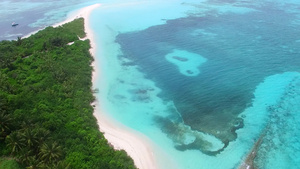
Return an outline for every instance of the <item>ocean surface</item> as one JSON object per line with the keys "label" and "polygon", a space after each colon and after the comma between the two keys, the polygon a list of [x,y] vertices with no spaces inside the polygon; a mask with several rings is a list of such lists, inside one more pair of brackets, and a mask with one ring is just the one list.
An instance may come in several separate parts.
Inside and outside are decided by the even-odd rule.
{"label": "ocean surface", "polygon": [[[54,25],[56,23],[64,21],[70,15],[77,10],[83,7],[91,5],[99,2],[99,0],[89,0],[88,2],[84,0],[49,0],[45,1],[41,0],[0,0],[0,9],[0,40],[15,40],[19,37],[23,37],[33,32],[35,32],[48,26]],[[11,27],[13,22],[19,24],[17,27]]]}
{"label": "ocean surface", "polygon": [[[147,136],[182,169],[226,169],[239,168],[254,147],[258,144],[253,166],[263,169],[299,169],[300,157],[300,15],[300,1],[258,0],[178,0],[157,1],[135,0],[91,1],[87,4],[83,1],[51,1],[50,5],[41,1],[9,1],[0,2],[0,7],[5,6],[6,11],[0,11],[0,28],[1,32],[0,39],[11,39],[63,20],[71,11],[96,3],[103,3],[100,7],[93,11],[90,18],[91,26],[97,46],[96,57],[101,76],[93,86],[99,89],[97,96],[102,108],[112,117],[127,126]],[[10,24],[12,20],[21,24],[13,29]],[[163,168],[168,168],[162,157],[159,161]],[[30,17],[32,12],[36,12],[36,18]],[[56,5],[57,9],[52,9],[51,5]]]}

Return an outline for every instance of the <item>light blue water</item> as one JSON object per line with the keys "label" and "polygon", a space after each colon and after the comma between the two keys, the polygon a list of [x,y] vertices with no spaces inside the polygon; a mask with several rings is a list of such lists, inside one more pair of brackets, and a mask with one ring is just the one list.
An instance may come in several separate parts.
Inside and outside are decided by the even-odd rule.
{"label": "light blue water", "polygon": [[[105,77],[97,85],[100,90],[99,98],[113,117],[125,124],[145,134],[151,139],[176,161],[179,168],[237,168],[250,151],[259,137],[264,133],[263,141],[257,153],[255,164],[258,168],[271,168],[276,165],[280,168],[297,168],[299,151],[297,127],[298,123],[296,119],[298,114],[297,99],[290,99],[286,93],[292,93],[294,98],[298,94],[287,86],[293,86],[297,88],[300,68],[299,45],[299,21],[299,3],[291,1],[284,3],[272,1],[215,1],[198,2],[174,1],[143,1],[103,6],[96,10],[92,15],[92,27],[97,33],[96,39],[99,49],[97,55],[101,61],[101,72],[105,72]],[[280,109],[282,98],[286,99],[285,110]],[[289,111],[289,115],[283,115],[285,111]],[[283,120],[281,124],[276,122]]]}
{"label": "light blue water", "polygon": [[[94,86],[100,90],[97,96],[103,109],[113,117],[124,124],[146,135],[170,157],[179,168],[203,169],[238,168],[257,140],[261,135],[263,141],[259,148],[254,162],[256,167],[265,169],[274,168],[298,168],[300,153],[299,132],[300,90],[300,30],[300,2],[296,0],[281,1],[271,0],[256,1],[220,0],[181,0],[153,1],[135,0],[91,1],[87,3],[83,1],[62,1],[58,0],[45,3],[37,0],[19,1],[8,0],[0,2],[0,18],[1,39],[12,39],[63,20],[69,12],[94,3],[102,3],[102,5],[92,13],[90,20],[97,46],[96,61],[99,67],[100,76]],[[168,168],[164,158],[158,159],[162,168]],[[10,27],[12,20],[21,24],[15,28]]]}

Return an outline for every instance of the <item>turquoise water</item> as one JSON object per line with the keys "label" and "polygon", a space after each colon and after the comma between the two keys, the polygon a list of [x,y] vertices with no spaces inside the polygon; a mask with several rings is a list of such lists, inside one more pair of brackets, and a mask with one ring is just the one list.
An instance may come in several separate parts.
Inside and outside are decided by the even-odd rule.
{"label": "turquoise water", "polygon": [[135,1],[104,5],[93,12],[91,19],[92,23],[92,29],[96,32],[97,54],[100,64],[100,71],[103,77],[96,84],[100,91],[98,97],[103,106],[116,119],[128,126],[146,135],[175,160],[179,168],[227,169],[238,168],[261,135],[263,142],[259,148],[254,163],[257,168],[296,168],[299,161],[299,137],[298,128],[299,100],[298,96],[300,63],[299,50],[300,40],[299,33],[299,3],[291,1],[283,3],[272,1],[214,1],[150,1]]}
{"label": "turquoise water", "polygon": [[[238,168],[261,136],[262,142],[258,149],[254,163],[257,168],[297,169],[300,161],[300,120],[300,48],[300,2],[296,0],[281,1],[271,0],[254,1],[222,0],[175,0],[159,1],[133,0],[93,1],[87,2],[76,0],[43,2],[35,0],[21,1],[8,0],[0,2],[0,16],[1,20],[0,27],[1,32],[0,39],[13,39],[65,19],[69,12],[94,3],[102,3],[102,6],[93,11],[90,20],[97,47],[96,58],[100,78],[95,82],[94,87],[99,89],[97,96],[102,108],[111,116],[122,123],[144,134],[149,138],[171,158],[178,167],[184,169],[225,169]],[[157,159],[162,168],[168,168],[164,158]],[[15,28],[10,27],[12,20],[21,24]]]}

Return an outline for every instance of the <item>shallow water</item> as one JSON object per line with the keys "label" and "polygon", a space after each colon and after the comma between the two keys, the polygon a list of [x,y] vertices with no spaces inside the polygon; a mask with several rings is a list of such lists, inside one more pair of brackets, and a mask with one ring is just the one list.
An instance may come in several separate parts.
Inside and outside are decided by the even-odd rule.
{"label": "shallow water", "polygon": [[[271,127],[270,107],[276,107],[281,98],[285,96],[285,89],[293,79],[299,77],[300,64],[299,49],[298,24],[299,12],[295,11],[297,4],[261,1],[254,3],[245,1],[239,2],[214,1],[192,2],[176,1],[177,3],[168,1],[163,3],[139,4],[121,5],[117,8],[113,6],[105,8],[101,8],[93,13],[92,20],[104,21],[103,26],[92,24],[97,32],[98,41],[102,40],[100,55],[105,55],[99,59],[108,66],[103,65],[102,71],[108,72],[107,82],[98,83],[99,88],[102,92],[99,97],[107,101],[107,108],[114,118],[146,135],[177,161],[180,168],[237,168],[255,143],[263,131],[276,130]],[[268,138],[273,136],[267,131],[254,164],[260,168],[268,168],[279,159],[267,154],[263,147],[271,147]],[[288,167],[293,168],[297,160],[289,158],[285,158],[280,161],[282,168]],[[286,118],[284,123],[291,123],[293,127],[297,122]],[[281,144],[282,149],[292,143],[286,141]],[[294,154],[299,152],[287,150],[285,154]],[[297,114],[296,108],[288,108],[293,110],[292,114]],[[281,156],[282,151],[273,150]],[[295,133],[288,136],[298,137]],[[140,9],[146,5],[148,9]],[[182,13],[176,11],[183,8]],[[172,11],[177,15],[171,16]],[[151,17],[149,21],[144,19]]]}
{"label": "shallow water", "polygon": [[[300,4],[297,0],[281,1],[269,0],[261,1],[213,0],[201,1],[197,0],[141,1],[134,0],[128,1],[93,1],[86,3],[82,1],[53,1],[48,4],[37,0],[19,1],[0,1],[0,15],[1,21],[0,26],[1,33],[0,40],[13,39],[65,19],[69,12],[94,3],[102,3],[101,7],[93,11],[90,19],[97,46],[96,59],[101,77],[95,82],[94,87],[99,89],[97,96],[103,109],[120,122],[146,135],[175,161],[179,168],[203,169],[238,168],[261,135],[262,142],[258,149],[254,163],[257,168],[296,168],[300,160],[299,128],[300,66],[300,39],[299,34]],[[21,24],[13,29],[10,25],[12,20]],[[168,168],[163,159],[159,159],[162,168]]]}

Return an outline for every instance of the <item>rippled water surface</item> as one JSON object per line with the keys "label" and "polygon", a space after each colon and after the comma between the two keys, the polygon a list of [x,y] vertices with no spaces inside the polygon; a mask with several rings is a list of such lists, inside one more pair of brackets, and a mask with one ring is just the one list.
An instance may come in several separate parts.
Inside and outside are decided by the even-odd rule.
{"label": "rippled water surface", "polygon": [[[133,1],[81,1],[56,1],[43,2],[36,0],[19,1],[13,0],[1,1],[0,22],[0,40],[16,38],[63,20],[69,12],[96,3],[102,3],[102,6],[93,11],[90,20],[97,48],[96,61],[102,77],[93,84],[99,89],[97,98],[107,113],[122,123],[146,135],[172,159],[179,168],[206,169],[239,168],[255,144],[256,158],[249,160],[258,168],[297,168],[300,161],[299,119],[300,87],[300,2],[291,0],[287,1],[265,0],[260,1],[216,0],[206,0]],[[161,167],[167,168],[164,159],[160,159]],[[19,23],[18,27],[11,27],[11,22]]]}
{"label": "rippled water surface", "polygon": [[[298,127],[297,115],[299,111],[297,107],[298,97],[297,91],[300,66],[299,47],[299,24],[299,4],[291,1],[285,3],[265,1],[204,1],[202,2],[187,2],[164,4],[154,4],[153,8],[140,10],[138,3],[127,8],[130,13],[123,8],[112,11],[107,11],[103,8],[93,14],[95,21],[107,17],[112,19],[104,23],[105,27],[94,25],[94,29],[104,33],[99,35],[99,39],[105,42],[105,34],[112,34],[113,38],[102,44],[103,49],[109,42],[115,46],[101,52],[106,54],[102,61],[113,65],[102,69],[112,75],[103,96],[113,108],[110,109],[115,118],[127,125],[145,134],[160,146],[177,161],[180,168],[239,168],[258,139],[263,141],[258,145],[256,160],[251,160],[258,168],[270,168],[275,165],[281,168],[296,168],[298,160],[295,156],[298,152],[298,135],[295,131]],[[156,10],[159,5],[163,8],[171,10],[177,16],[172,18],[164,9]],[[180,9],[185,8],[182,13],[176,12],[176,8]],[[116,16],[117,14],[120,20],[124,19],[120,25]],[[150,18],[149,24],[144,18]],[[151,19],[151,11],[155,14]],[[286,132],[291,134],[281,135]]]}

